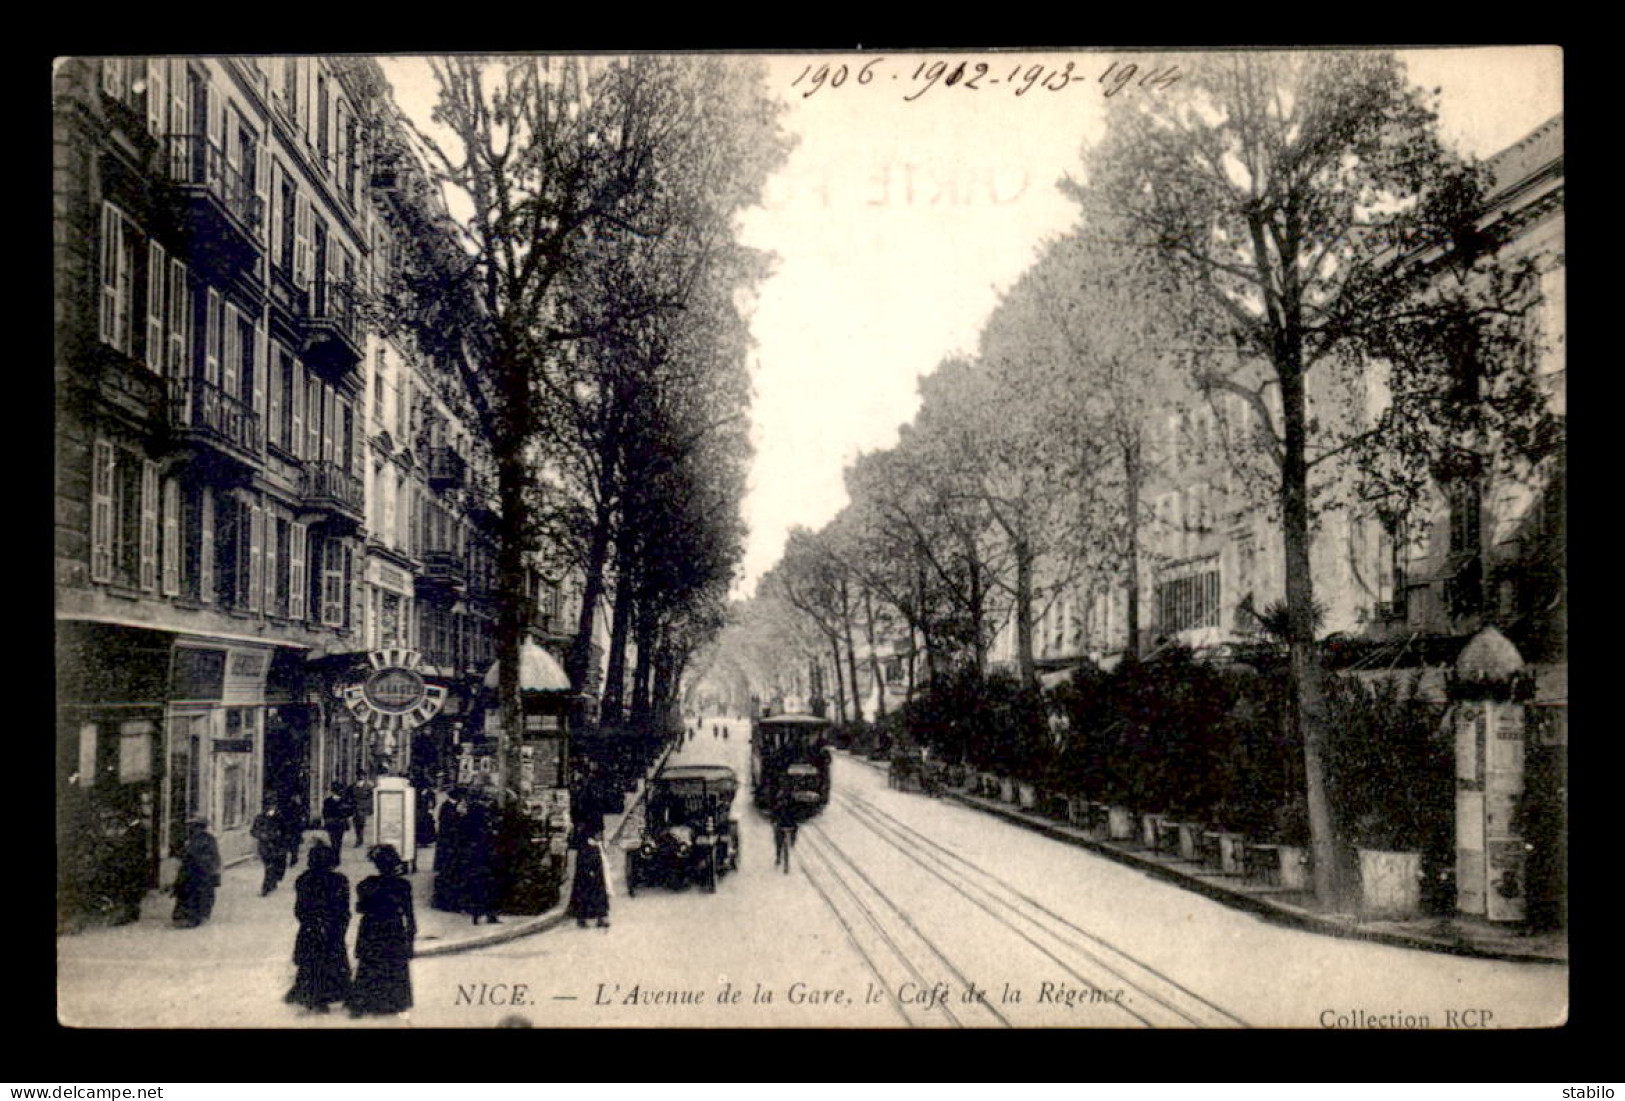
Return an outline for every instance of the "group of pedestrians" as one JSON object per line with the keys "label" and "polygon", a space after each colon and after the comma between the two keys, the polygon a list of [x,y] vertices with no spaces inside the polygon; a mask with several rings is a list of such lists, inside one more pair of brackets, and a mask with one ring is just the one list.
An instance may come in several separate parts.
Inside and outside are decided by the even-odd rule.
{"label": "group of pedestrians", "polygon": [[[284,1000],[314,1013],[327,1013],[342,1003],[352,1016],[402,1014],[412,1007],[409,961],[413,957],[416,923],[411,886],[405,876],[407,866],[393,845],[375,845],[367,854],[377,872],[356,884],[354,914],[359,915],[353,975],[346,942],[352,915],[349,879],[338,871],[344,833],[330,825],[336,818],[324,804],[323,820],[332,844],[317,838],[310,846],[306,870],[295,881],[294,913],[298,923],[292,958],[297,974]],[[222,862],[219,847],[204,818],[190,819],[175,883],[173,921],[178,928],[194,928],[210,920],[221,881]],[[290,865],[298,865],[303,837],[303,816],[272,803],[256,818],[250,829],[265,869],[260,896],[274,892]],[[351,790],[335,783],[329,803],[353,798]],[[344,819],[345,825],[358,820],[351,807]],[[357,845],[364,826],[357,824]]]}
{"label": "group of pedestrians", "polygon": [[360,918],[355,947],[355,967],[353,979],[345,942],[351,916],[349,880],[337,870],[337,849],[319,842],[310,850],[309,867],[295,882],[295,914],[299,923],[292,955],[297,974],[284,1000],[316,1013],[329,1013],[334,1004],[343,1003],[352,1016],[404,1014],[413,1005],[409,966],[414,950],[416,923],[411,887],[405,877],[406,865],[393,845],[375,845],[368,854],[378,873],[357,883],[355,909]]}
{"label": "group of pedestrians", "polygon": [[434,881],[432,904],[436,909],[469,914],[473,924],[499,924],[500,891],[497,870],[497,850],[500,839],[498,816],[489,799],[459,788],[452,790],[441,804],[435,826]]}

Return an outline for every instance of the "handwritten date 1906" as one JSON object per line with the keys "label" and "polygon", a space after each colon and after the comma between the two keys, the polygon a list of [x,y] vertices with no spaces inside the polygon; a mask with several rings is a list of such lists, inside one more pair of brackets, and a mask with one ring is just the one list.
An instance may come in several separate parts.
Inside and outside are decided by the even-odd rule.
{"label": "handwritten date 1906", "polygon": [[1055,93],[1077,84],[1095,84],[1107,98],[1132,87],[1157,92],[1180,80],[1179,66],[1147,67],[1131,62],[1112,61],[1103,65],[1069,60],[1057,65],[1041,62],[1009,64],[1008,59],[999,61],[947,60],[920,61],[909,67],[907,59],[895,59],[889,67],[885,57],[873,57],[860,64],[826,62],[806,65],[790,83],[791,88],[804,88],[801,98],[807,98],[827,87],[890,85],[903,92],[902,99],[911,103],[936,87],[958,87],[975,91],[1007,86],[1018,98],[1040,88]]}

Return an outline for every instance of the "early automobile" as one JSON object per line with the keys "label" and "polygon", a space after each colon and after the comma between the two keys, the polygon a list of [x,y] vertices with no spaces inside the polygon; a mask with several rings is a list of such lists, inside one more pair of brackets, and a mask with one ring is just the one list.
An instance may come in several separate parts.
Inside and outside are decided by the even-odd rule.
{"label": "early automobile", "polygon": [[738,867],[740,844],[739,822],[730,812],[739,782],[733,769],[720,765],[676,765],[663,768],[651,781],[646,801],[643,830],[626,852],[626,881],[629,896],[641,886],[656,884],[676,889],[697,881],[706,891],[714,891],[721,876]]}

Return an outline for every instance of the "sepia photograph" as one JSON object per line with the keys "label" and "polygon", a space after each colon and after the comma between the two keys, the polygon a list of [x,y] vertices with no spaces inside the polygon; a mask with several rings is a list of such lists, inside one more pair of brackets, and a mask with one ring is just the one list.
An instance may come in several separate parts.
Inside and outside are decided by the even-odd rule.
{"label": "sepia photograph", "polygon": [[67,1029],[1279,1029],[1407,1032],[1554,1029],[1569,1021],[1564,52],[1557,46],[1303,47],[58,56],[52,63],[56,1020]]}

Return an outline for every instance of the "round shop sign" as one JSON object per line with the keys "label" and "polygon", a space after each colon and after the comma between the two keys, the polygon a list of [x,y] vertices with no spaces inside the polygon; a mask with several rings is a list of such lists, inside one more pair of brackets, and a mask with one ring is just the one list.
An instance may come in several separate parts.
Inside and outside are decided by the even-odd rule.
{"label": "round shop sign", "polygon": [[413,710],[425,701],[427,691],[423,678],[413,670],[399,667],[379,669],[368,677],[362,688],[364,699],[376,710],[389,714],[402,714]]}

